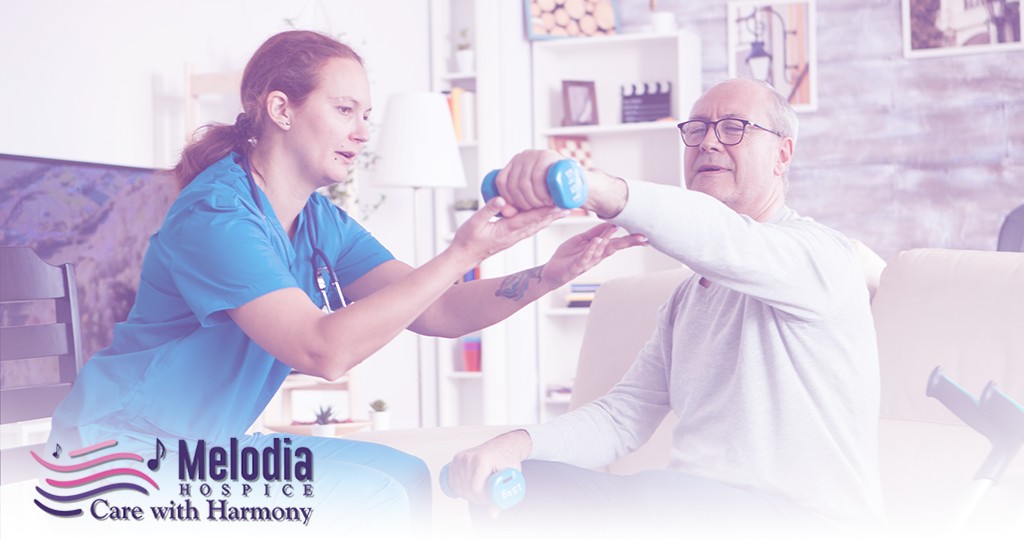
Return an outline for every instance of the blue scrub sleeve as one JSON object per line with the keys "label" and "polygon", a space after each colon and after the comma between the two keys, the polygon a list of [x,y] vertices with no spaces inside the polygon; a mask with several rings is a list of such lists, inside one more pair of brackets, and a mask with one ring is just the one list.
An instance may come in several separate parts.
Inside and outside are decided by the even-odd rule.
{"label": "blue scrub sleeve", "polygon": [[275,290],[298,286],[283,258],[282,245],[275,245],[275,233],[266,220],[243,205],[235,195],[216,195],[197,202],[182,210],[167,222],[159,234],[165,263],[181,295],[203,326],[212,326],[228,320],[225,310],[239,307],[252,300]]}
{"label": "blue scrub sleeve", "polygon": [[331,204],[330,209],[333,214],[330,222],[336,224],[338,237],[346,239],[334,264],[341,288],[345,288],[371,270],[383,263],[394,259],[393,254],[385,247],[370,233],[341,209]]}

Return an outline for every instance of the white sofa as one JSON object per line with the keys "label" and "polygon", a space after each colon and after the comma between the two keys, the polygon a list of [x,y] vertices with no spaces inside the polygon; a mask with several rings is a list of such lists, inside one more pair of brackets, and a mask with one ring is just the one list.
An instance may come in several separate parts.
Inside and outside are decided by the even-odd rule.
{"label": "white sofa", "polygon": [[[990,379],[1017,402],[1024,402],[1024,254],[1018,253],[917,249],[901,253],[886,265],[868,249],[861,250],[878,335],[882,382],[880,429],[881,472],[891,537],[932,537],[947,532],[949,519],[962,507],[973,486],[972,477],[989,452],[988,440],[965,425],[937,401],[924,395],[931,370],[940,365],[947,376],[977,397]],[[625,372],[653,329],[656,310],[679,282],[691,273],[686,268],[617,279],[602,284],[589,313],[570,409],[603,395]],[[358,433],[350,437],[387,444],[424,458],[434,476],[454,454],[513,427],[434,428]],[[1021,451],[997,485],[989,491],[964,528],[969,535],[1024,537],[1024,455]],[[607,467],[611,473],[627,474],[667,464],[670,426],[674,419],[670,416],[645,446]],[[464,536],[471,530],[465,501],[444,498],[435,481],[434,536]]]}

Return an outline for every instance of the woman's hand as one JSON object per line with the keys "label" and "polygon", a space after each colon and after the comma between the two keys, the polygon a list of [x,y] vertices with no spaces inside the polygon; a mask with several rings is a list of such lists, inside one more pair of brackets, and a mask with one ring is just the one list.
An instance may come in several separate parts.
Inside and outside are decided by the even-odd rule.
{"label": "woman's hand", "polygon": [[567,216],[569,211],[551,206],[518,212],[510,217],[494,219],[507,205],[504,198],[499,196],[492,199],[457,229],[452,242],[452,247],[465,254],[469,259],[467,269],[477,265],[481,261],[536,233],[558,219]]}
{"label": "woman's hand", "polygon": [[632,234],[615,238],[611,237],[619,228],[613,224],[603,223],[569,239],[558,248],[548,263],[543,266],[541,279],[552,288],[557,288],[574,279],[617,251],[631,247],[648,245],[647,238],[639,234]]}

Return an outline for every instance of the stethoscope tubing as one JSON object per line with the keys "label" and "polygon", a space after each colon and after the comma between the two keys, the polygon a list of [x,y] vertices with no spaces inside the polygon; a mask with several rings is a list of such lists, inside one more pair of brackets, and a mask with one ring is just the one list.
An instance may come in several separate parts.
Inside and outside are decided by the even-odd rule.
{"label": "stethoscope tubing", "polygon": [[[347,303],[342,292],[339,280],[329,259],[325,253],[317,247],[313,232],[315,222],[312,210],[308,205],[302,210],[306,215],[307,226],[306,227],[307,237],[313,254],[310,260],[313,270],[313,280],[320,293],[325,305],[324,309],[329,313],[333,312],[330,302],[328,291],[328,287],[333,287],[338,297],[342,308],[347,307]],[[244,156],[242,165],[249,187],[251,196],[264,219],[268,219],[256,183],[252,174],[248,156]],[[325,270],[329,277],[325,283],[322,274]],[[318,259],[324,264],[318,267]]]}

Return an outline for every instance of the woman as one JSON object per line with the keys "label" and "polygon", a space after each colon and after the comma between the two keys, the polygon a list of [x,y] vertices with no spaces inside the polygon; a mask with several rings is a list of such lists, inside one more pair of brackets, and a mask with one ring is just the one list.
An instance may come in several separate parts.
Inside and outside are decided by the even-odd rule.
{"label": "woman", "polygon": [[[361,59],[351,48],[322,34],[291,30],[271,37],[259,48],[246,66],[241,85],[243,111],[233,126],[209,125],[201,138],[187,147],[174,171],[184,186],[146,252],[136,302],[126,321],[115,327],[113,343],[86,363],[72,391],[55,413],[50,446],[81,447],[116,438],[122,447],[153,448],[155,437],[175,452],[177,440],[227,448],[233,438],[238,445],[262,450],[281,446],[280,436],[244,435],[292,369],[334,380],[381,348],[405,328],[427,335],[456,337],[500,321],[548,291],[560,286],[619,249],[642,243],[639,237],[610,238],[615,228],[603,224],[565,243],[546,265],[504,278],[451,285],[471,268],[564,215],[560,209],[538,209],[491,222],[505,205],[500,197],[492,200],[456,231],[451,246],[416,270],[397,260],[355,221],[313,190],[346,179],[350,166],[368,140],[369,86]],[[406,523],[405,514],[424,524],[429,514],[430,478],[424,464],[412,456],[378,445],[335,439],[292,437],[292,448],[307,447],[313,454],[317,506],[345,524]]]}

